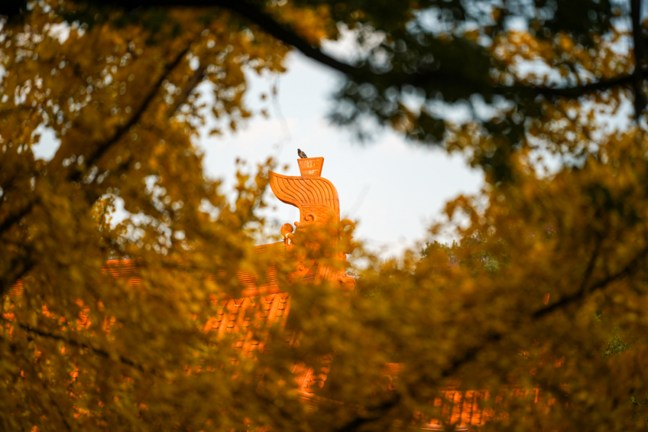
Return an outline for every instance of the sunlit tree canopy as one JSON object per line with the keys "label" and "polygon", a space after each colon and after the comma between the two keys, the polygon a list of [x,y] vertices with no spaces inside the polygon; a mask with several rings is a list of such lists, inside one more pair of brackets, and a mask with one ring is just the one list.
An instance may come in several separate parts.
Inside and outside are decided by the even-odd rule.
{"label": "sunlit tree canopy", "polygon": [[[648,142],[646,134],[646,8],[641,1],[589,0],[257,1],[247,0],[131,1],[33,0],[0,4],[0,241],[0,430],[294,430],[371,431],[472,427],[482,430],[642,430],[648,426],[648,378],[645,374],[648,273]],[[274,160],[253,168],[241,162],[233,192],[205,174],[198,139],[209,125],[216,136],[266,114],[272,95],[253,107],[245,99],[250,75],[283,74],[289,52],[300,52],[341,77],[328,117],[368,141],[377,126],[396,131],[416,145],[435,146],[460,155],[485,173],[485,186],[476,196],[459,196],[447,204],[443,221],[431,226],[425,245],[396,259],[382,260],[353,240],[353,221],[276,232],[277,245],[261,247]],[[479,417],[465,418],[446,408],[452,392],[459,402],[474,398]],[[325,41],[344,41],[346,54],[327,52]],[[50,158],[41,156],[45,140],[55,148]]]}

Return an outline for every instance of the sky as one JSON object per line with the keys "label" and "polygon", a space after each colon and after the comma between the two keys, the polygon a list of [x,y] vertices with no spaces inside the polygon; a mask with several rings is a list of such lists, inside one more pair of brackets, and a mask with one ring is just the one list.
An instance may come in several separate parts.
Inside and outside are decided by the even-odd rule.
{"label": "sky", "polygon": [[[430,223],[440,217],[445,202],[456,195],[475,193],[479,190],[483,178],[481,172],[469,168],[460,156],[450,157],[440,150],[414,145],[386,130],[376,135],[375,140],[365,143],[358,142],[351,131],[331,125],[325,117],[334,102],[332,95],[338,81],[337,75],[298,53],[292,53],[287,62],[288,72],[278,77],[253,78],[247,100],[252,108],[260,106],[259,95],[276,83],[279,93],[269,104],[270,118],[255,117],[236,133],[213,137],[203,136],[199,142],[205,152],[205,168],[208,175],[224,179],[226,188],[234,184],[235,161],[238,157],[252,164],[264,161],[269,155],[288,167],[287,175],[299,175],[297,163],[297,148],[301,148],[311,157],[323,156],[325,160],[322,175],[333,183],[338,191],[342,216],[358,222],[356,237],[361,240],[372,250],[383,256],[397,255],[407,247],[414,247],[416,242],[424,239]],[[300,220],[298,210],[272,197],[268,216],[279,224]]]}

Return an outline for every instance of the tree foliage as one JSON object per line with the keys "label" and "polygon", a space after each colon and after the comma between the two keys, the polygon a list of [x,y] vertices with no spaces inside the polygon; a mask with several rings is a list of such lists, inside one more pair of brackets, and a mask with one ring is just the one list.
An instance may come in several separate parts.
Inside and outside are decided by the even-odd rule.
{"label": "tree foliage", "polygon": [[[449,385],[510,395],[514,388],[539,389],[539,401],[493,397],[495,415],[483,428],[497,430],[639,430],[648,424],[645,359],[648,196],[644,33],[641,1],[578,0],[574,1],[315,1],[84,1],[41,0],[2,5],[0,70],[0,290],[2,312],[0,338],[0,425],[7,430],[177,429],[186,430],[382,430],[415,426],[440,415],[433,402]],[[289,50],[298,50],[343,76],[332,118],[361,132],[368,120],[392,128],[414,141],[461,153],[487,174],[482,193],[448,202],[446,221],[432,227],[430,241],[423,254],[408,253],[397,261],[381,262],[353,243],[354,253],[373,264],[358,271],[358,288],[349,294],[328,280],[305,282],[292,277],[308,248],[287,256],[258,253],[253,240],[266,221],[259,215],[272,162],[254,169],[241,167],[234,200],[228,200],[218,181],[205,177],[195,139],[209,117],[231,131],[258,112],[244,103],[247,73],[281,73]],[[203,330],[222,299],[243,297],[240,272],[265,280],[268,268],[275,268],[277,281],[291,296],[290,317],[285,329],[271,323],[248,328],[251,336],[267,348],[251,352],[238,348],[236,335],[218,339]],[[327,382],[306,402],[295,386],[295,367],[321,371]],[[357,54],[343,60],[325,53],[320,44],[343,34],[357,41]],[[37,157],[44,132],[53,133],[59,146],[51,159]],[[330,266],[340,265],[326,249],[334,246],[320,242],[319,259]],[[434,241],[450,229],[458,240],[451,247]]]}

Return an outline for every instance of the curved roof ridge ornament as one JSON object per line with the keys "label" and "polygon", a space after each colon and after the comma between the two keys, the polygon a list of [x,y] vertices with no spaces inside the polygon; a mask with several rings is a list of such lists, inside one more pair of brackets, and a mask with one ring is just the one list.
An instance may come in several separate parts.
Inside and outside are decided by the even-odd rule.
{"label": "curved roof ridge ornament", "polygon": [[320,225],[337,224],[340,220],[339,200],[336,188],[331,182],[320,176],[324,160],[324,157],[302,158],[298,159],[301,176],[287,176],[270,171],[270,187],[279,200],[298,208],[300,212],[300,218],[299,225]]}

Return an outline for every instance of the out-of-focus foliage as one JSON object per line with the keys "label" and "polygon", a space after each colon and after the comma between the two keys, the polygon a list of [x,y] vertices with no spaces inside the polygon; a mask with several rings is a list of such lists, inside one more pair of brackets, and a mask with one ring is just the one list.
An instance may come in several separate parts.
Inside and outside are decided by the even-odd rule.
{"label": "out-of-focus foliage", "polygon": [[[204,177],[201,152],[194,143],[207,115],[219,119],[218,124],[233,130],[256,112],[245,105],[246,73],[281,73],[287,48],[234,14],[221,10],[122,11],[55,1],[28,1],[26,13],[0,23],[0,294],[2,301],[2,330],[0,334],[0,430],[75,430],[200,429],[227,430],[249,421],[267,424],[259,405],[272,395],[252,397],[258,390],[254,378],[268,365],[252,363],[227,340],[220,345],[202,330],[211,301],[239,295],[238,270],[265,277],[268,260],[254,252],[254,235],[265,222],[256,212],[265,205],[263,198],[271,161],[255,170],[242,167],[233,199],[227,199],[217,180]],[[116,278],[103,268],[107,260],[128,260],[125,267],[136,266],[138,284],[129,284],[129,276]],[[291,21],[312,20],[313,12],[288,5],[280,9]],[[41,145],[57,146],[51,159],[38,158]],[[328,29],[311,24],[308,29],[314,39],[326,35]],[[55,136],[43,145],[42,133]],[[295,394],[285,394],[287,401],[296,400]]]}
{"label": "out-of-focus foliage", "polygon": [[[538,402],[512,397],[497,400],[484,430],[640,430],[648,425],[648,380],[644,373],[648,252],[648,177],[641,2],[511,0],[507,1],[190,1],[184,2],[39,0],[0,8],[0,107],[0,290],[2,313],[0,345],[0,428],[4,430],[264,430],[383,430],[414,427],[440,415],[433,402],[448,385],[511,395],[514,389],[540,389]],[[258,214],[272,163],[240,173],[233,203],[214,179],[205,178],[195,139],[210,115],[232,131],[256,112],[245,105],[246,72],[283,73],[283,58],[292,47],[345,75],[333,119],[362,129],[367,119],[380,122],[414,140],[460,152],[486,172],[486,185],[477,197],[460,197],[447,204],[447,221],[431,228],[431,241],[421,254],[407,254],[398,261],[375,261],[346,237],[343,243],[371,265],[359,274],[357,289],[349,293],[327,280],[307,283],[292,277],[297,256],[312,258],[313,247],[300,251],[298,234],[294,257],[258,254],[252,239],[265,222]],[[203,330],[217,301],[242,295],[237,271],[265,280],[270,265],[277,269],[277,283],[291,295],[290,317],[285,330],[273,325],[248,330],[267,347],[251,353],[236,347],[236,336],[219,339]],[[357,40],[359,51],[345,62],[323,53],[320,42],[342,35]],[[296,369],[315,370],[326,382],[307,402],[297,392]],[[136,265],[137,283],[102,269],[109,259]],[[53,134],[58,145],[52,158],[38,158],[43,133]],[[320,243],[322,264],[337,266],[335,246]],[[455,245],[436,244],[436,235],[454,228]]]}
{"label": "out-of-focus foliage", "polygon": [[[632,116],[645,119],[645,87],[644,25],[631,25],[632,18],[639,16],[640,4],[632,12],[627,2],[597,1],[436,1],[419,2],[381,2],[381,7],[366,7],[353,15],[359,17],[352,27],[361,50],[338,93],[332,118],[340,124],[353,126],[362,137],[377,122],[399,131],[412,140],[427,145],[440,145],[451,151],[463,151],[474,165],[481,167],[498,181],[510,181],[512,153],[529,149],[552,152],[556,145],[573,155],[585,153],[600,140],[595,125],[601,116],[626,119]],[[349,9],[362,8],[363,2],[350,2]],[[474,146],[475,135],[482,136],[483,143]]]}

